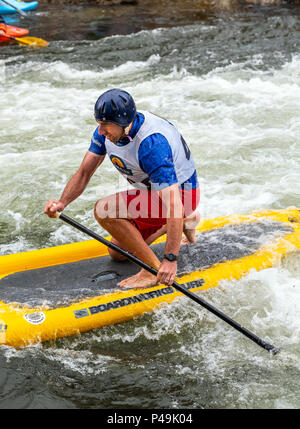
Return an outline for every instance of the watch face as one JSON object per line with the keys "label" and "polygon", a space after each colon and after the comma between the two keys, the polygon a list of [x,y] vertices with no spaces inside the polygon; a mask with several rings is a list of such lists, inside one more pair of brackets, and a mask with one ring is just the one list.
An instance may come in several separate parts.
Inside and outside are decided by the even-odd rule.
{"label": "watch face", "polygon": [[175,261],[177,260],[177,256],[174,254],[171,253],[169,254],[164,255],[164,258],[170,261]]}

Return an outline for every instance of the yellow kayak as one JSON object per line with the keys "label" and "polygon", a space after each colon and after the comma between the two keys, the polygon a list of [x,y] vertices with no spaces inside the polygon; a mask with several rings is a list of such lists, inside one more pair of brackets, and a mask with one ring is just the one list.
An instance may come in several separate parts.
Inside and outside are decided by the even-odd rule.
{"label": "yellow kayak", "polygon": [[[138,272],[139,268],[134,263],[112,261],[108,255],[107,247],[94,240],[81,242],[0,257],[0,344],[17,347],[76,334],[112,324],[120,323],[154,310],[159,306],[169,303],[182,294],[171,286],[159,285],[151,288],[122,290],[116,285],[119,281]],[[284,210],[265,210],[253,212],[247,215],[233,215],[200,221],[197,230],[197,243],[182,246],[179,255],[177,283],[185,284],[189,290],[197,293],[217,285],[222,280],[238,279],[248,274],[251,269],[260,270],[274,266],[283,256],[300,250],[300,210],[296,208],[289,208]],[[152,247],[160,258],[163,253],[165,236],[157,240]]]}

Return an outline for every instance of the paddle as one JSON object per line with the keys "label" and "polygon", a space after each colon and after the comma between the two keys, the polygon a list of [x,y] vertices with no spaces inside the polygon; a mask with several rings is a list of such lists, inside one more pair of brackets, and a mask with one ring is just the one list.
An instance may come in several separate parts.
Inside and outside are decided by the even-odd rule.
{"label": "paddle", "polygon": [[49,42],[39,38],[29,36],[23,37],[15,37],[6,35],[3,37],[6,37],[13,40],[22,45],[30,46],[32,47],[43,48],[48,46],[49,44]]}
{"label": "paddle", "polygon": [[19,13],[24,16],[27,17],[27,14],[19,8],[11,4],[9,1],[5,0],[1,0],[1,1],[14,9]]}
{"label": "paddle", "polygon": [[[172,285],[173,287],[199,304],[236,329],[261,347],[270,352],[274,355],[278,354],[280,350],[274,346],[266,342],[242,326],[213,306],[205,301],[197,295],[188,290],[185,286],[174,282]],[[133,255],[124,250],[95,233],[62,213],[56,215],[60,218],[60,219],[88,235],[110,248],[120,253],[133,262],[155,275],[157,275],[157,270],[142,261]]]}

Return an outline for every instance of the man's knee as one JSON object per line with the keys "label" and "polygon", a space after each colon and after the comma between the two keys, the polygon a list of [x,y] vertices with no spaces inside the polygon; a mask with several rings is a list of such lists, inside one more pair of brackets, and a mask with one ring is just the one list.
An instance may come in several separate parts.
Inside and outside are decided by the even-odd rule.
{"label": "man's knee", "polygon": [[95,217],[100,223],[105,222],[110,219],[127,218],[127,208],[125,202],[120,197],[118,193],[107,197],[103,198],[97,201],[94,208],[94,213]]}
{"label": "man's knee", "polygon": [[107,222],[107,220],[112,218],[116,218],[115,213],[115,207],[113,207],[110,198],[104,198],[97,201],[94,207],[94,215],[98,222],[102,225],[102,224]]}

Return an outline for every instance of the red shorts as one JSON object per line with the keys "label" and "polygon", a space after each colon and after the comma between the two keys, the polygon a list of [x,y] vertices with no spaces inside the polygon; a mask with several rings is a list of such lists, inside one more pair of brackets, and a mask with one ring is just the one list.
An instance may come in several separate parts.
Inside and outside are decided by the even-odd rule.
{"label": "red shorts", "polygon": [[[162,201],[158,196],[158,192],[152,191],[133,189],[135,190],[124,191],[119,193],[123,200],[127,208],[127,212],[131,223],[139,230],[144,240],[145,240],[167,223],[166,208]],[[189,216],[198,206],[200,199],[200,189],[199,188],[187,190],[180,190],[181,198],[184,210],[184,217]],[[178,213],[178,217],[182,217],[181,208],[180,209],[180,213]]]}

